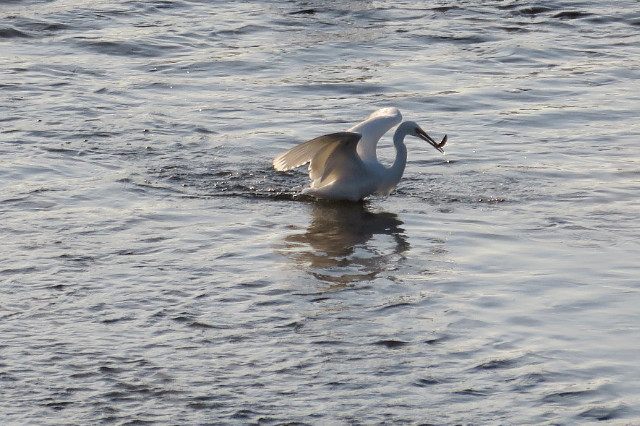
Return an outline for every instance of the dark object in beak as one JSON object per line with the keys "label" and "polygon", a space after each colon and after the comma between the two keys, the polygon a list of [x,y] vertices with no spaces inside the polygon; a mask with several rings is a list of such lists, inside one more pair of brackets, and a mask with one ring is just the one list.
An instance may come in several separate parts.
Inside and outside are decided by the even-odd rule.
{"label": "dark object in beak", "polygon": [[442,153],[444,153],[443,147],[444,147],[447,141],[447,135],[445,135],[440,143],[438,143],[425,132],[421,129],[417,129],[417,133],[421,139],[425,140],[427,142],[435,148]]}

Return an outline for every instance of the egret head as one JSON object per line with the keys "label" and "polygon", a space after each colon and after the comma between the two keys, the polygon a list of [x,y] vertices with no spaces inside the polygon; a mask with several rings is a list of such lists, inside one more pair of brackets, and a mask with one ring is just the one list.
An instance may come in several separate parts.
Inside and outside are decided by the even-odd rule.
{"label": "egret head", "polygon": [[440,143],[437,142],[432,138],[416,123],[411,121],[403,122],[401,126],[406,127],[407,134],[420,138],[427,142],[435,148],[442,153],[444,153],[443,147],[446,143],[447,139],[447,135],[446,134]]}

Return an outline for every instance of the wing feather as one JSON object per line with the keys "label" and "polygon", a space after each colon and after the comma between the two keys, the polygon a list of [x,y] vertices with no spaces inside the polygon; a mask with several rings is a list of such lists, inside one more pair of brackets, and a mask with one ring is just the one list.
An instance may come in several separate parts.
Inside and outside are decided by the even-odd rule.
{"label": "wing feather", "polygon": [[321,180],[324,173],[326,163],[336,148],[337,149],[340,145],[340,141],[336,139],[323,145],[311,159],[309,163],[308,169],[310,178],[313,182]]}
{"label": "wing feather", "polygon": [[339,132],[318,137],[298,145],[279,155],[273,161],[274,168],[279,171],[287,171],[310,162],[310,175],[315,170],[323,167],[334,148],[346,141],[355,141],[356,145],[360,138],[360,134],[349,132]]}
{"label": "wing feather", "polygon": [[[358,155],[356,149],[360,137],[356,138],[342,140],[331,152],[327,158],[323,166],[323,171],[319,183],[323,182],[329,178],[336,178],[339,174],[343,174],[348,171],[352,171],[361,167],[362,165],[362,161]],[[337,173],[333,173],[335,169]]]}

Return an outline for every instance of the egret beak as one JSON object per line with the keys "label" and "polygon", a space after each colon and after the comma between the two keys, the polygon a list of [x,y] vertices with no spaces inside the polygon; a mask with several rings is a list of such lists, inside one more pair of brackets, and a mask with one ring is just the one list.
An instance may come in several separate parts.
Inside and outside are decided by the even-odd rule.
{"label": "egret beak", "polygon": [[447,141],[447,135],[445,135],[440,143],[438,143],[425,132],[421,129],[417,129],[416,131],[419,137],[427,142],[435,148],[442,153],[444,153],[444,152],[443,148]]}

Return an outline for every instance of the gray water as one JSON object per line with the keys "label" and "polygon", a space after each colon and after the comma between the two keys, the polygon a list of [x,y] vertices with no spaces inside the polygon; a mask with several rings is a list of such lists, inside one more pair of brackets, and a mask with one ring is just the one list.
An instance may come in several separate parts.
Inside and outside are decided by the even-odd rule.
{"label": "gray water", "polygon": [[[530,3],[511,1],[265,1],[261,2],[16,0],[0,4],[0,387],[0,419],[3,424],[278,423],[333,424],[511,424],[640,423],[640,83],[640,2],[552,1]],[[384,106],[395,106],[437,139],[450,135],[444,157],[417,139],[408,140],[409,162],[403,179],[391,197],[372,197],[362,204],[316,202],[297,194],[308,183],[304,169],[277,174],[270,159],[297,143],[326,133],[344,130]],[[389,165],[394,154],[388,135],[380,147],[380,158]]]}

